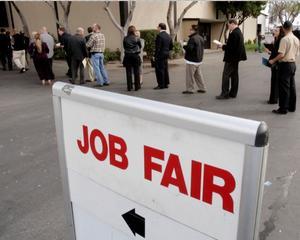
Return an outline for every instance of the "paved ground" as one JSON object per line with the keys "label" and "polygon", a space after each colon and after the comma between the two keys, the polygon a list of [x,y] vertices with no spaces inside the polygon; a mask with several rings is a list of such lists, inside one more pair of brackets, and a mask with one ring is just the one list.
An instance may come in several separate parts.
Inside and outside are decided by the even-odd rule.
{"label": "paved ground", "polygon": [[[25,74],[20,74],[16,72],[0,72],[0,211],[0,240],[44,240],[67,239],[63,205],[62,191],[57,156],[57,151],[51,97],[51,88],[41,86],[32,67],[30,71]],[[261,233],[260,240],[300,240],[300,195],[299,191],[300,181],[299,169],[300,163],[300,109],[295,113],[284,116],[272,115],[271,110],[275,107],[266,104],[269,92],[270,70],[260,65],[261,60],[259,54],[249,54],[249,60],[240,66],[240,89],[238,98],[225,101],[217,101],[214,97],[219,94],[221,73],[223,65],[220,53],[206,54],[203,70],[208,90],[207,94],[182,95],[181,92],[184,88],[184,65],[181,60],[174,62],[170,70],[171,84],[169,89],[157,91],[151,90],[155,85],[154,74],[152,68],[146,67],[143,89],[137,92],[126,92],[124,70],[116,64],[109,66],[109,74],[112,84],[106,90],[206,110],[268,122],[270,129],[270,147],[266,179],[273,184],[265,187],[261,225]],[[58,80],[67,81],[64,77],[65,69],[65,62],[55,62],[54,67]],[[297,72],[298,92],[300,92],[299,85],[300,71]]]}

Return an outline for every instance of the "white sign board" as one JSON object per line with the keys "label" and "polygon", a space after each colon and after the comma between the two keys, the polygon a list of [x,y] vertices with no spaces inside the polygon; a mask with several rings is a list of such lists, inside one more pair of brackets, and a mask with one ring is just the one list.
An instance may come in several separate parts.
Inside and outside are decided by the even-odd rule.
{"label": "white sign board", "polygon": [[255,240],[257,232],[265,168],[268,136],[266,124],[260,122],[232,117],[103,91],[60,83],[53,85],[53,95],[61,167],[71,228],[77,240],[140,239],[158,240],[165,239],[180,240],[184,239],[195,240],[251,240]]}

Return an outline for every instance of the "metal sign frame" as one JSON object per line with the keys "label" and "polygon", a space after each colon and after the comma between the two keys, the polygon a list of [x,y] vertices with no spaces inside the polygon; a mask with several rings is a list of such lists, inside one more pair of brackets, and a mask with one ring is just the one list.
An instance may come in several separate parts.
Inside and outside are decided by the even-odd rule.
{"label": "metal sign frame", "polygon": [[[159,102],[98,90],[72,85],[61,82],[58,82],[53,85],[53,101],[59,159],[68,225],[70,235],[69,240],[76,240],[75,227],[72,206],[68,181],[68,173],[66,164],[65,147],[65,141],[63,131],[63,124],[61,99],[65,98],[69,100],[94,106],[98,108],[102,108],[120,112],[144,119],[170,124],[176,127],[183,128],[244,144],[246,146],[245,157],[244,171],[240,204],[240,218],[238,229],[237,239],[250,240],[254,240],[258,239],[260,215],[262,202],[263,190],[263,184],[265,177],[268,147],[268,129],[265,123],[217,114]],[[181,124],[184,120],[186,124]]]}

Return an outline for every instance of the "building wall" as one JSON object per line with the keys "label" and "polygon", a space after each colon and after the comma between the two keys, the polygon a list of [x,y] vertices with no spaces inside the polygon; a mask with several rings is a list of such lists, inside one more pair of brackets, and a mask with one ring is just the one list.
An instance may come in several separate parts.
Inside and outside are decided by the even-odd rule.
{"label": "building wall", "polygon": [[266,31],[266,15],[262,14],[258,16],[257,20],[257,24],[261,24],[261,34],[264,35],[265,35]]}
{"label": "building wall", "polygon": [[[217,40],[221,42],[224,42],[224,35],[222,31],[223,31],[223,29],[224,23],[214,23],[212,24],[211,33],[211,49],[217,49],[217,45],[213,43],[213,40]],[[220,40],[220,36],[221,34],[221,38]]]}
{"label": "building wall", "polygon": [[148,29],[156,29],[158,25],[160,22],[167,23],[167,18],[168,2],[166,1],[137,1],[136,6],[131,24],[135,26],[136,26],[136,28],[141,30]]}
{"label": "building wall", "polygon": [[[73,1],[69,18],[70,29],[73,34],[78,26],[83,27],[84,29],[96,22],[100,24],[106,37],[106,47],[113,49],[120,48],[121,40],[121,35],[109,18],[104,8],[104,3],[91,1],[79,2]],[[167,22],[168,1],[137,1],[136,7],[132,22],[138,29],[155,29],[160,22]],[[55,19],[52,9],[43,2],[27,1],[16,1],[16,3],[24,14],[29,26],[30,32],[39,30],[43,26],[47,26],[49,32],[57,36]],[[202,22],[211,22],[211,42],[215,39],[219,39],[223,24],[216,19],[216,11],[214,2],[198,2],[185,14],[185,19],[190,20],[195,24],[199,18]],[[256,36],[256,19],[252,18],[245,21],[241,28],[244,33],[245,41],[249,39],[253,40]],[[187,21],[182,25],[177,38],[179,41],[187,38],[191,22]],[[117,21],[120,22],[119,6],[119,2],[112,1],[110,7]],[[13,8],[13,14],[15,25],[18,30],[22,30],[22,24],[16,11]],[[178,11],[178,18],[185,6],[191,2],[188,1],[177,1]],[[60,20],[63,21],[63,13],[61,8],[58,3],[59,14]],[[215,44],[211,44],[211,48],[215,48]]]}
{"label": "building wall", "polygon": [[[98,23],[102,26],[102,31],[106,37],[106,46],[112,49],[120,48],[121,36],[119,32],[112,23],[104,9],[104,3],[100,2],[72,2],[71,9],[69,17],[69,26],[72,34],[74,33],[77,27],[83,27],[85,30],[94,23]],[[51,8],[43,2],[29,2],[23,1],[21,2],[16,2],[17,5],[23,13],[28,23],[30,32],[40,30],[42,26],[46,26],[49,32],[57,36],[56,29],[56,25],[54,15]],[[118,22],[119,20],[119,2],[111,2],[111,9]],[[18,15],[16,11],[13,8],[13,13],[15,25],[18,30],[22,30],[22,24]],[[58,3],[60,21],[63,21],[63,12],[61,8]]]}
{"label": "building wall", "polygon": [[257,19],[255,18],[249,18],[242,24],[241,24],[240,28],[242,31],[244,35],[244,39],[246,43],[249,40],[254,41],[252,40],[256,39],[257,25]]}

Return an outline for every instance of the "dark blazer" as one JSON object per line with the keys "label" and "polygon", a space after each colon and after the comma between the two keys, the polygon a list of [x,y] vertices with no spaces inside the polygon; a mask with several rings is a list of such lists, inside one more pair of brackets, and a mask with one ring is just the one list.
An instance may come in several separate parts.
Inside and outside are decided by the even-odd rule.
{"label": "dark blazer", "polygon": [[196,63],[202,62],[203,58],[204,48],[204,39],[197,33],[195,33],[191,35],[190,34],[189,39],[187,45],[182,48],[184,48],[186,52],[185,55],[185,59],[192,62],[198,62]]}
{"label": "dark blazer", "polygon": [[157,36],[155,42],[155,58],[158,59],[165,59],[169,57],[169,53],[173,48],[173,43],[171,38],[169,34],[165,31],[161,31]]}
{"label": "dark blazer", "polygon": [[25,50],[27,48],[26,45],[26,43],[27,45],[26,40],[23,34],[18,33],[14,35],[13,34],[14,44],[14,50],[16,51]]}
{"label": "dark blazer", "polygon": [[244,43],[244,39],[241,30],[237,27],[230,33],[226,45],[222,45],[224,46],[222,47],[225,52],[223,61],[226,62],[235,62],[247,60],[247,58]]}
{"label": "dark blazer", "polygon": [[139,38],[138,38],[134,35],[129,35],[125,37],[123,41],[123,45],[125,53],[134,54],[139,54],[141,50],[141,42]]}
{"label": "dark blazer", "polygon": [[5,34],[2,34],[1,32],[0,37],[0,53],[7,53],[9,51],[10,45],[10,37]]}
{"label": "dark blazer", "polygon": [[76,34],[76,35],[70,37],[68,41],[68,53],[72,59],[79,60],[83,61],[82,60],[86,57],[89,55],[88,54],[86,46],[85,38],[81,36]]}
{"label": "dark blazer", "polygon": [[69,48],[68,47],[69,39],[73,36],[68,33],[64,33],[60,36],[60,40],[61,46],[62,44],[64,49],[67,53],[68,51]]}

